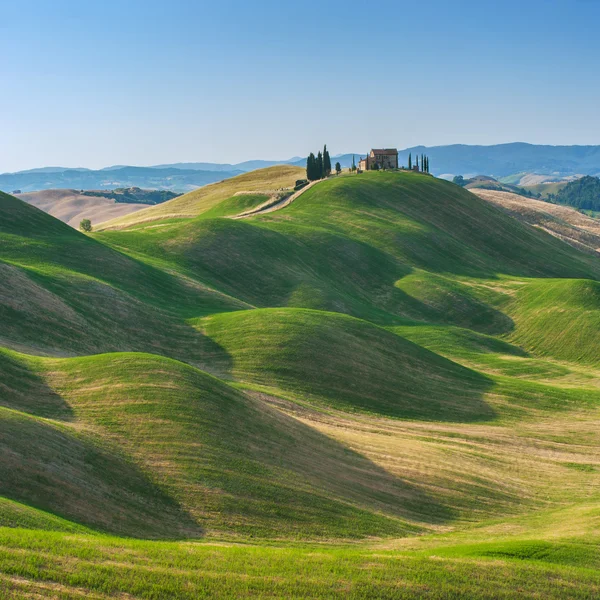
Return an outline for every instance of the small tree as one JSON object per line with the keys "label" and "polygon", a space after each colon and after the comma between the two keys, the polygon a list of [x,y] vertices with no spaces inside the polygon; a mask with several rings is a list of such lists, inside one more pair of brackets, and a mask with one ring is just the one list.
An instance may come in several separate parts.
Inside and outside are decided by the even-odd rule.
{"label": "small tree", "polygon": [[465,181],[463,176],[462,175],[458,175],[453,178],[453,183],[462,187],[466,185],[466,181]]}
{"label": "small tree", "polygon": [[412,170],[412,153],[409,153],[408,162],[408,170]]}
{"label": "small tree", "polygon": [[84,219],[80,221],[80,226],[79,226],[82,231],[87,233],[91,232],[93,228],[92,225],[91,221],[88,219]]}
{"label": "small tree", "polygon": [[342,169],[340,162],[336,162],[335,166],[336,174],[339,175],[341,173]]}

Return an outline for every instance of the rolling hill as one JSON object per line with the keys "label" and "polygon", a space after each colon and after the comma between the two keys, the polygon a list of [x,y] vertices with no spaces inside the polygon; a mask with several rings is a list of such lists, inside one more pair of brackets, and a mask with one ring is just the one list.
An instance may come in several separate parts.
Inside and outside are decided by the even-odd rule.
{"label": "rolling hill", "polygon": [[588,252],[597,253],[600,248],[600,221],[583,214],[574,208],[533,199],[511,193],[481,189],[475,189],[473,193],[501,208],[516,218],[536,227],[542,229],[575,247]]}
{"label": "rolling hill", "polygon": [[71,190],[67,189],[59,190],[47,190],[14,195],[22,200],[48,213],[73,227],[78,227],[82,219],[86,218],[90,220],[94,226],[108,220],[118,218],[159,203],[175,198],[179,195],[165,190],[145,190],[135,188],[118,188],[114,190],[97,191]]}
{"label": "rolling hill", "polygon": [[149,204],[118,203],[112,198],[101,196],[90,196],[82,194],[76,190],[61,189],[63,190],[48,190],[15,195],[20,199],[42,210],[74,227],[78,227],[81,220],[85,218],[90,219],[94,225],[105,221],[124,216],[150,206]]}
{"label": "rolling hill", "polygon": [[220,597],[483,598],[591,598],[598,594],[600,482],[600,346],[600,264],[595,254],[560,239],[533,208],[523,218],[516,209],[431,176],[406,172],[370,172],[329,178],[309,188],[283,209],[243,216],[248,210],[289,194],[302,169],[278,166],[241,175],[106,223],[102,231],[86,235],[12,196],[0,194],[0,586],[6,596],[177,598]]}
{"label": "rolling hill", "polygon": [[269,196],[284,190],[292,191],[295,181],[305,176],[305,170],[299,167],[289,166],[276,166],[240,175],[213,185],[209,185],[184,195],[161,206],[157,206],[141,212],[137,217],[115,219],[103,224],[103,229],[113,229],[122,228],[137,223],[169,218],[187,218],[199,215],[215,207],[222,202],[241,193],[250,193]]}
{"label": "rolling hill", "polygon": [[549,198],[556,203],[574,207],[583,210],[589,210],[597,212],[600,208],[600,179],[597,177],[586,176],[577,180],[569,182]]}

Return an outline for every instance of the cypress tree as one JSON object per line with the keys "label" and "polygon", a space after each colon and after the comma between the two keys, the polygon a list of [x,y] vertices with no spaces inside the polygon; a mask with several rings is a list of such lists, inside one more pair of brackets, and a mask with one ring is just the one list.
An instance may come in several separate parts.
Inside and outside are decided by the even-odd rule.
{"label": "cypress tree", "polygon": [[413,154],[409,153],[408,162],[408,170],[412,170],[412,155]]}
{"label": "cypress tree", "polygon": [[326,144],[324,145],[323,156],[323,176],[328,177],[331,173],[332,167],[329,152],[328,152]]}
{"label": "cypress tree", "polygon": [[319,151],[316,160],[316,167],[315,171],[316,179],[322,179],[324,176],[324,167],[323,156],[321,152],[322,151]]}
{"label": "cypress tree", "polygon": [[354,154],[353,156],[351,169],[353,172],[356,171],[355,158]]}
{"label": "cypress tree", "polygon": [[416,168],[418,172],[419,170],[419,157],[417,154],[416,159]]}
{"label": "cypress tree", "polygon": [[307,178],[309,181],[313,181],[317,179],[316,174],[316,160],[314,154],[311,152],[307,160],[307,168],[306,170],[307,174]]}

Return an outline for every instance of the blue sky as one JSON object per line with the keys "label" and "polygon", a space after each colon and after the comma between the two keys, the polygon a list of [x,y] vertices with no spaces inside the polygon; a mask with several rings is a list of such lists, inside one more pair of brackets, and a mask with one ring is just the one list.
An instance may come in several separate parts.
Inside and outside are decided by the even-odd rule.
{"label": "blue sky", "polygon": [[327,143],[333,152],[362,152],[373,146],[436,145],[454,143],[489,144],[516,141],[551,144],[600,144],[598,63],[600,58],[599,0],[444,1],[378,2],[339,1],[295,2],[218,0],[214,2],[111,0],[0,0],[0,172],[50,165],[100,167],[115,164],[145,165],[181,161],[235,162],[253,158],[285,158],[306,153]]}

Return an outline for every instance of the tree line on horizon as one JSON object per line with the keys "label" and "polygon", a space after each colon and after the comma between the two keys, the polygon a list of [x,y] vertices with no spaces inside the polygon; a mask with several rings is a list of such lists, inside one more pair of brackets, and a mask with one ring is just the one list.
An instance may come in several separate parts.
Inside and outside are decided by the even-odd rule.
{"label": "tree line on horizon", "polygon": [[586,176],[570,182],[555,194],[548,194],[547,201],[551,203],[560,204],[571,206],[581,211],[590,211],[593,213],[600,211],[600,178],[591,176]]}
{"label": "tree line on horizon", "polygon": [[408,170],[412,170],[415,165],[417,170],[426,173],[430,173],[430,167],[429,158],[426,154],[421,154],[419,159],[419,155],[416,154],[414,166],[413,164],[412,153],[409,153],[408,162]]}
{"label": "tree line on horizon", "polygon": [[[312,151],[307,158],[306,173],[308,181],[316,181],[330,176],[332,171],[331,159],[325,143],[323,151],[319,151],[316,156]],[[414,166],[413,161],[412,153],[410,153],[408,159],[408,170],[413,170],[413,166],[418,170],[425,173],[430,173],[430,160],[428,156],[424,154],[418,155],[415,158]],[[349,171],[356,171],[357,169],[355,161],[355,157],[353,154],[352,165]],[[337,174],[341,173],[341,166],[338,161],[335,166]]]}
{"label": "tree line on horizon", "polygon": [[306,171],[308,181],[314,181],[328,177],[331,173],[331,159],[325,143],[323,151],[319,151],[316,157],[312,152],[308,155]]}

